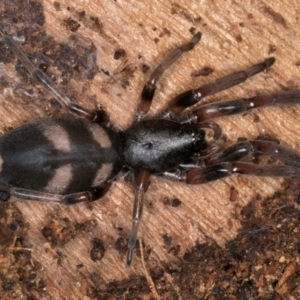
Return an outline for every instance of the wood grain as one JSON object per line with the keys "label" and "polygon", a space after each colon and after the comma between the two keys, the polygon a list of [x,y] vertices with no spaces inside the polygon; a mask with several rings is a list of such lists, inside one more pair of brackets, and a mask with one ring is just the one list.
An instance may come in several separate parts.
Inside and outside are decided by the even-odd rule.
{"label": "wood grain", "polygon": [[[139,94],[152,68],[173,48],[189,40],[194,32],[201,31],[202,41],[169,70],[160,82],[150,113],[156,113],[167,105],[169,99],[186,90],[216,79],[231,72],[241,70],[270,56],[276,57],[276,63],[264,74],[260,74],[240,85],[206,99],[205,102],[252,96],[258,94],[300,88],[300,28],[299,24],[300,6],[298,1],[279,1],[272,3],[265,1],[189,1],[169,1],[153,0],[149,2],[135,1],[102,1],[62,0],[58,2],[49,0],[41,2],[46,22],[41,27],[58,43],[68,44],[75,48],[79,45],[94,45],[98,72],[92,80],[73,77],[64,89],[76,98],[77,102],[90,108],[101,103],[107,111],[113,123],[124,130],[130,124],[139,100]],[[116,250],[115,243],[119,237],[126,238],[130,229],[133,194],[131,186],[123,181],[115,183],[107,196],[91,205],[82,204],[72,207],[53,206],[40,203],[28,203],[12,200],[28,224],[26,240],[31,246],[32,261],[41,263],[43,267],[37,274],[47,286],[40,299],[85,299],[90,285],[105,289],[111,282],[125,280],[134,276],[147,276],[147,270],[178,259],[197,242],[214,240],[222,247],[236,235],[240,225],[239,211],[258,193],[263,199],[282,189],[283,179],[242,177],[236,176],[197,186],[190,186],[169,182],[153,176],[147,195],[147,202],[139,235],[145,246],[146,261],[143,266],[141,257],[135,257],[133,267],[126,269],[124,265],[124,252]],[[227,145],[236,142],[238,138],[254,139],[259,136],[267,136],[292,149],[299,149],[300,106],[288,106],[253,111],[241,116],[221,118],[217,121],[227,138]],[[59,113],[56,107],[53,112],[46,93],[33,83],[32,89],[38,94],[33,102],[21,100],[20,79],[14,68],[15,60],[1,66],[1,72],[10,79],[11,86],[0,91],[0,126],[2,133],[27,121],[48,117]],[[52,246],[40,232],[53,219],[66,219],[73,224],[89,224],[86,228],[63,245]],[[93,262],[90,257],[92,241],[96,237],[104,241],[105,253],[101,261]],[[191,77],[191,72],[210,67],[214,71],[208,76]],[[171,238],[173,246],[179,249],[176,255],[166,246],[166,237]],[[237,192],[237,201],[230,201],[232,186]],[[124,50],[125,55],[118,59],[113,58],[117,50]],[[180,199],[181,205],[174,207],[170,204],[175,199]],[[148,296],[158,297],[153,287]],[[49,66],[54,74],[56,66]],[[12,33],[18,30],[12,25]],[[23,89],[29,91],[29,84]],[[14,86],[20,88],[16,93]]]}

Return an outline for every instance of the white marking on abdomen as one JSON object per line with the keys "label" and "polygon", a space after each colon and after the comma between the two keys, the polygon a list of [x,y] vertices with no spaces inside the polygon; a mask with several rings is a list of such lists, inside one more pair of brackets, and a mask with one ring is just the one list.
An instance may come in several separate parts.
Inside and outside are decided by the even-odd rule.
{"label": "white marking on abdomen", "polygon": [[53,125],[49,126],[43,130],[43,135],[52,143],[53,143],[55,149],[58,150],[65,152],[70,152],[71,150],[71,145],[69,137],[67,132],[62,126],[56,125]]}
{"label": "white marking on abdomen", "polygon": [[94,187],[98,186],[102,183],[110,176],[112,172],[113,166],[110,162],[109,164],[102,164],[100,169],[98,169],[98,170],[95,177],[93,181],[93,185]]}
{"label": "white marking on abdomen", "polygon": [[55,170],[55,174],[54,175],[48,183],[45,189],[47,192],[56,193],[62,193],[70,183],[73,176],[71,163],[66,165],[62,166]]}
{"label": "white marking on abdomen", "polygon": [[105,131],[102,127],[96,124],[91,123],[89,127],[89,129],[95,141],[103,148],[109,148],[112,146],[111,141],[109,137]]}

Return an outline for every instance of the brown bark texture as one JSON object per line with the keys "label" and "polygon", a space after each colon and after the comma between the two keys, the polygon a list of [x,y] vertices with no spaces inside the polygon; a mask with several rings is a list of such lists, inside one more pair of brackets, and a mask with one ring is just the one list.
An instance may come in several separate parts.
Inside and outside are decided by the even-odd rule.
{"label": "brown bark texture", "polygon": [[[125,268],[125,257],[133,204],[133,187],[123,180],[114,183],[108,194],[100,200],[89,204],[84,203],[69,207],[13,199],[0,205],[0,299],[300,299],[299,235],[300,217],[298,206],[300,190],[297,180],[235,176],[205,184],[192,186],[168,181],[152,175],[139,234],[140,242],[131,268]],[[41,66],[73,101],[91,109],[101,104],[117,127],[125,130],[132,121],[142,88],[152,70],[169,51],[186,42],[199,30],[203,37],[193,51],[187,53],[169,69],[159,83],[150,114],[154,114],[163,109],[175,95],[233,72],[246,68],[271,56],[276,57],[276,63],[268,70],[235,87],[204,99],[204,103],[300,88],[300,1],[215,1],[211,0],[171,1],[153,0],[149,1],[17,0],[0,0],[0,30],[25,40],[21,46],[36,65]],[[29,121],[66,115],[53,98],[31,79],[10,51],[2,44],[0,50],[0,132],[5,132]],[[243,115],[219,118],[216,122],[222,127],[224,145],[229,146],[241,139],[254,139],[258,137],[276,141],[286,147],[297,150],[300,146],[300,104],[281,107],[258,109]]]}

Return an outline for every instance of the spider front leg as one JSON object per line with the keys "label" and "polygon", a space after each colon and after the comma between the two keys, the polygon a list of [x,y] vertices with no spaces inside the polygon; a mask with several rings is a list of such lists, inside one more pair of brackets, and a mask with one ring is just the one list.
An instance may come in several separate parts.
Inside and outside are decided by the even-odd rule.
{"label": "spider front leg", "polygon": [[42,71],[36,67],[32,63],[27,56],[13,39],[12,37],[3,34],[3,41],[20,61],[26,69],[31,77],[39,84],[45,88],[60,104],[62,106],[68,109],[69,112],[77,116],[82,117],[91,121],[97,122],[106,125],[110,124],[108,116],[103,109],[97,110],[90,110],[72,102],[55,84],[50,77],[49,77]]}
{"label": "spider front leg", "polygon": [[164,58],[161,62],[154,70],[149,77],[149,78],[143,88],[141,95],[141,99],[140,103],[138,107],[138,113],[137,117],[139,118],[148,112],[152,102],[157,84],[159,80],[167,69],[181,57],[183,53],[192,50],[196,44],[200,41],[201,37],[201,33],[199,31],[192,39],[191,41],[175,49]]}
{"label": "spider front leg", "polygon": [[296,177],[300,176],[300,168],[284,165],[269,165],[265,164],[259,165],[253,163],[239,162],[224,162],[218,164],[212,165],[202,170],[191,170],[186,172],[184,177],[184,181],[188,184],[197,184],[204,183],[212,181],[229,176],[233,174],[239,174],[251,176],[272,177],[278,177],[287,178]]}
{"label": "spider front leg", "polygon": [[266,155],[279,160],[287,165],[296,167],[300,167],[300,154],[271,141],[263,140],[255,140],[253,141],[243,141],[236,144],[228,148],[220,154],[211,157],[209,162],[215,164],[220,162],[229,161],[237,161],[250,156],[257,156]]}
{"label": "spider front leg", "polygon": [[[180,165],[180,169],[177,169],[164,173],[163,176],[171,180],[180,181],[190,184],[197,184],[204,183],[229,176],[235,173],[239,174],[269,177],[287,177],[285,178],[300,176],[300,154],[279,145],[271,141],[261,140],[255,140],[253,141],[246,141],[240,142],[228,148],[219,155],[214,155],[206,162],[206,166],[196,164],[192,167],[185,167],[185,165]],[[286,164],[284,165],[257,164],[239,161],[247,157],[261,156],[262,155],[266,155],[279,160]]]}
{"label": "spider front leg", "polygon": [[204,128],[216,126],[216,127],[220,133],[220,131],[215,124],[215,123],[210,120],[220,117],[227,116],[245,113],[253,109],[265,107],[276,106],[281,106],[291,104],[300,104],[300,90],[296,90],[292,91],[287,91],[270,94],[265,94],[256,96],[249,98],[241,98],[230,100],[225,101],[221,101],[200,106],[200,107],[188,113],[177,116],[173,116],[174,119],[182,124],[199,124],[200,129],[202,123]]}
{"label": "spider front leg", "polygon": [[263,71],[269,67],[275,62],[275,58],[271,57],[260,63],[254,65],[242,71],[232,73],[216,80],[212,82],[202,85],[197,88],[187,91],[177,96],[171,100],[167,108],[163,113],[168,113],[179,114],[186,108],[196,104],[206,96],[215,94],[219,92],[239,84],[243,82],[249,78]]}
{"label": "spider front leg", "polygon": [[296,177],[300,176],[300,168],[292,166],[284,165],[272,165],[264,164],[258,165],[253,163],[241,162],[221,162],[209,166],[202,169],[182,170],[178,169],[167,172],[165,172],[162,176],[170,180],[184,182],[188,184],[200,184],[205,183],[226,177],[227,177],[233,174],[239,174],[251,176],[272,177],[278,177],[287,178]]}
{"label": "spider front leg", "polygon": [[208,104],[201,106],[190,113],[185,115],[180,116],[182,123],[192,122],[193,123],[199,123],[210,120],[220,117],[239,114],[245,113],[253,109],[264,107],[277,106],[281,106],[289,104],[300,104],[300,90],[295,90],[293,91],[287,91],[270,94],[265,94],[256,96],[249,98],[240,98],[226,101],[222,101]]}

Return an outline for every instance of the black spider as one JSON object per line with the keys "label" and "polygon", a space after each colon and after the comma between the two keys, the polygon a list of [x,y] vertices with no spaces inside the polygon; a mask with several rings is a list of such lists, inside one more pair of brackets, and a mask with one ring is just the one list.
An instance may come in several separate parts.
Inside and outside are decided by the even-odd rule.
{"label": "black spider", "polygon": [[[22,199],[64,203],[68,205],[86,201],[93,201],[102,197],[109,189],[117,175],[125,168],[134,174],[135,197],[132,228],[129,238],[126,265],[131,265],[143,208],[143,199],[148,186],[150,175],[155,174],[166,178],[191,184],[200,184],[221,178],[236,173],[248,175],[289,177],[300,176],[300,155],[273,142],[264,140],[245,141],[237,143],[220,153],[220,148],[207,144],[204,128],[213,129],[215,139],[220,139],[222,129],[212,119],[222,116],[243,113],[255,108],[277,105],[300,103],[300,90],[290,91],[213,103],[199,106],[188,113],[182,113],[185,108],[195,105],[204,97],[229,88],[266,69],[275,62],[275,58],[269,58],[242,71],[225,76],[215,81],[185,92],[172,99],[166,109],[153,117],[146,117],[150,107],[158,81],[168,67],[172,64],[185,52],[192,50],[202,36],[198,32],[191,41],[173,50],[155,69],[144,86],[134,122],[123,133],[113,128],[108,116],[103,109],[92,111],[71,102],[69,98],[61,92],[48,76],[39,69],[35,67],[13,39],[9,35],[2,34],[4,42],[21,62],[33,78],[55,97],[57,101],[71,113],[81,118],[71,118],[49,119],[31,122],[10,131],[0,138],[0,198],[4,201],[14,196]],[[256,155],[268,155],[282,161],[282,165],[270,165],[241,162],[242,158]]]}

